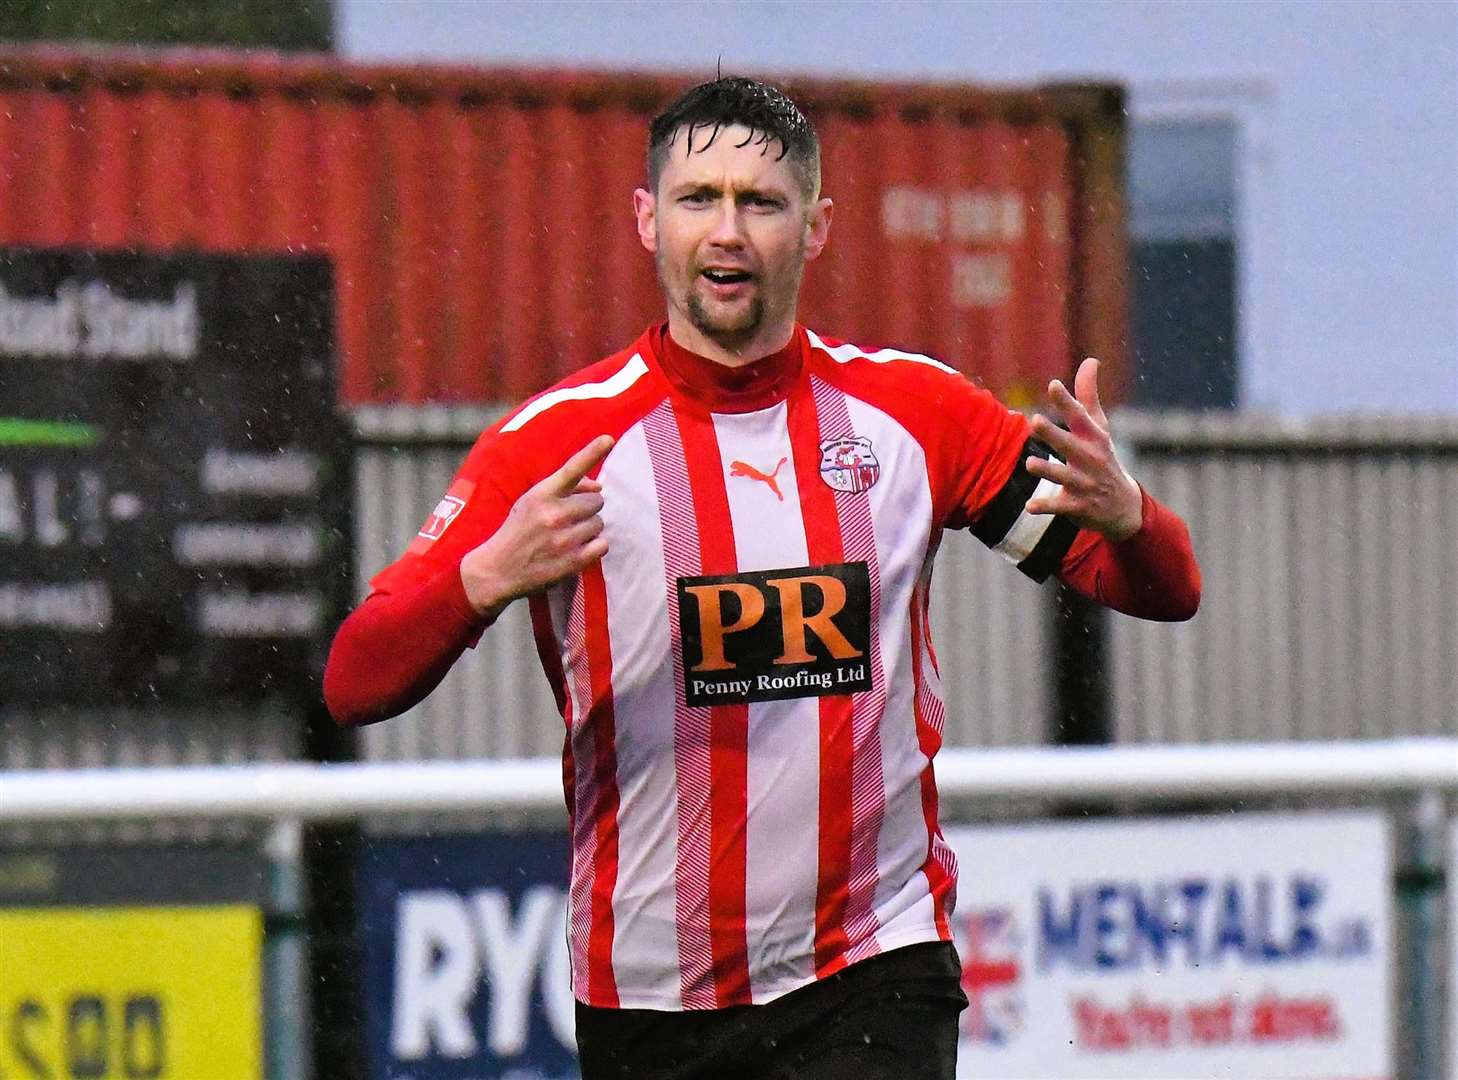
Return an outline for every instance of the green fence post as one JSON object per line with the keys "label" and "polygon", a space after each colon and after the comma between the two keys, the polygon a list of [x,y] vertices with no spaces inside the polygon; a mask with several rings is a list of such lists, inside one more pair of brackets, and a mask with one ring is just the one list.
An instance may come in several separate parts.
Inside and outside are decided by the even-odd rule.
{"label": "green fence post", "polygon": [[265,918],[265,966],[264,995],[265,1073],[268,1080],[309,1080],[309,1064],[311,1060],[307,976],[308,951],[303,931],[305,893],[302,860],[303,827],[299,819],[287,818],[271,824],[265,845],[270,864],[269,909]]}
{"label": "green fence post", "polygon": [[1396,891],[1402,933],[1398,955],[1400,960],[1394,988],[1398,998],[1394,1012],[1400,1037],[1396,1041],[1398,1075],[1413,1080],[1441,1080],[1444,1023],[1442,1003],[1445,957],[1441,956],[1444,935],[1442,898],[1444,879],[1446,817],[1442,793],[1431,790],[1418,792],[1398,817],[1400,823]]}

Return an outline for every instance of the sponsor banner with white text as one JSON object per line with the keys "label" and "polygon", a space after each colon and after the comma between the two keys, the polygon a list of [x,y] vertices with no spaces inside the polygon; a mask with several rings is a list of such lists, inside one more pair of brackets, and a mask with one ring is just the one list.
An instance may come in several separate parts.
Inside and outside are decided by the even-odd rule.
{"label": "sponsor banner with white text", "polygon": [[367,1015],[368,1078],[374,1080],[566,1080],[577,1077],[574,1006],[566,945],[567,839],[563,832],[478,833],[426,839],[373,839],[365,846],[358,877]]}
{"label": "sponsor banner with white text", "polygon": [[1226,816],[952,828],[946,833],[960,864],[959,896],[954,921],[971,1006],[963,1015],[958,1077],[992,1080],[1191,1080],[1219,1076],[1227,1080],[1376,1080],[1393,1076],[1390,999],[1392,921],[1390,833],[1380,813],[1346,811],[1327,813],[1245,813]]}
{"label": "sponsor banner with white text", "polygon": [[54,706],[216,706],[221,702],[314,701],[332,630],[354,596],[349,557],[352,440],[334,391],[332,264],[323,257],[0,247],[0,703]]}

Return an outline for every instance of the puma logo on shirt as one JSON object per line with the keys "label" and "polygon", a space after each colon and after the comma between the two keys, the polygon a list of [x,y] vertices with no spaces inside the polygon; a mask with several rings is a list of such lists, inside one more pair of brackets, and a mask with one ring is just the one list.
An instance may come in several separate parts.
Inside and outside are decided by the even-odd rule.
{"label": "puma logo on shirt", "polygon": [[787,458],[782,457],[771,473],[766,473],[749,464],[738,460],[731,462],[730,477],[745,477],[763,482],[773,490],[779,500],[783,503],[784,497],[777,483],[777,475],[780,469],[786,462]]}

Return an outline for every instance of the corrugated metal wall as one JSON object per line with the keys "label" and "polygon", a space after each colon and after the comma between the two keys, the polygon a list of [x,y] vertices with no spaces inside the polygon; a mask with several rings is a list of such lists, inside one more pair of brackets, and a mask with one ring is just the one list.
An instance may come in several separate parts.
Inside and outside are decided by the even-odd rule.
{"label": "corrugated metal wall", "polygon": [[[631,191],[643,182],[647,120],[692,80],[681,77],[361,66],[323,58],[207,51],[69,50],[0,47],[0,243],[45,247],[326,253],[335,261],[342,397],[352,403],[516,401],[622,346],[663,311],[650,257],[639,246],[631,214]],[[870,342],[927,350],[968,368],[1011,400],[1023,400],[1087,352],[1113,362],[1105,388],[1116,399],[1123,374],[1123,234],[1121,98],[1115,88],[986,89],[793,80],[785,84],[823,129],[826,193],[838,199],[833,243],[805,279],[805,321]]]}
{"label": "corrugated metal wall", "polygon": [[1458,733],[1458,419],[1347,419],[1310,424],[1281,423],[1240,416],[1140,418],[1125,415],[1119,427],[1140,454],[1134,473],[1189,521],[1206,583],[1201,612],[1189,623],[1175,628],[1113,619],[1113,717],[1119,742],[1181,742],[1343,738]]}
{"label": "corrugated metal wall", "polygon": [[[1136,475],[1189,521],[1205,576],[1205,603],[1193,622],[1175,627],[1116,617],[1110,619],[1114,729],[1119,742],[1364,737],[1458,731],[1458,421],[1352,422],[1305,428],[1241,417],[1155,418],[1124,415],[1115,424],[1137,455]],[[948,703],[949,745],[1014,745],[1044,742],[1050,682],[1049,590],[1039,590],[964,534],[947,534],[939,557],[933,596],[933,627]],[[521,609],[513,609],[431,698],[405,717],[366,730],[362,753],[373,759],[557,753],[562,734]],[[487,414],[385,412],[361,417],[371,445],[359,457],[361,572],[366,576],[395,557],[429,513]],[[407,448],[423,431],[433,443],[427,448]]]}
{"label": "corrugated metal wall", "polygon": [[1052,686],[1047,661],[1053,650],[1049,613],[1053,586],[1040,587],[965,532],[947,532],[937,558],[931,604],[933,635],[947,706],[945,744],[957,746],[1007,746],[1044,742]]}
{"label": "corrugated metal wall", "polygon": [[249,710],[152,710],[134,709],[65,711],[10,707],[0,712],[0,769],[93,768],[220,764],[293,760],[302,753],[302,729],[296,712],[285,708]]}

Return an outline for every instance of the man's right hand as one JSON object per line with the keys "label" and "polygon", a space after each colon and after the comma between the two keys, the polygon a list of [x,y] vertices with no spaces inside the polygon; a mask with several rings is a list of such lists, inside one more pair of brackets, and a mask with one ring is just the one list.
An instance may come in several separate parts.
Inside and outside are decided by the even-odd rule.
{"label": "man's right hand", "polygon": [[482,618],[494,617],[512,601],[576,575],[602,558],[607,549],[600,512],[604,504],[601,484],[587,475],[603,460],[614,444],[613,437],[601,435],[575,454],[555,472],[534,486],[516,501],[503,525],[486,541],[465,555],[459,567],[468,600]]}

